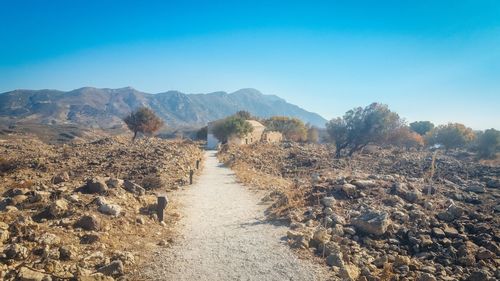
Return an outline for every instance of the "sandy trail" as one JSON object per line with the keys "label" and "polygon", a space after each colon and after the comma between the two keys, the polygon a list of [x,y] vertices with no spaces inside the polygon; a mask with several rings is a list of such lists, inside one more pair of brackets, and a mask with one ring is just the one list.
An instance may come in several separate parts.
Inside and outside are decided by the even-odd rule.
{"label": "sandy trail", "polygon": [[287,228],[283,226],[276,226],[265,221],[265,206],[261,205],[258,196],[236,182],[233,172],[219,164],[213,151],[208,151],[206,155],[205,168],[197,183],[183,191],[177,199],[183,201],[182,216],[180,224],[181,237],[169,248],[154,253],[156,262],[145,268],[142,275],[147,279],[156,280],[312,280],[325,280],[326,273],[324,267],[305,260],[299,260],[282,239],[286,234]]}

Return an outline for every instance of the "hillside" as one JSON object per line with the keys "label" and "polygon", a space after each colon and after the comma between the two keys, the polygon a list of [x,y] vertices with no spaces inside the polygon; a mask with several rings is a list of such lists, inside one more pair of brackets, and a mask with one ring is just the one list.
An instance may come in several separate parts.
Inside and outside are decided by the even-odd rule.
{"label": "hillside", "polygon": [[217,92],[206,94],[186,94],[175,91],[171,91],[155,94],[144,93],[129,87],[114,89],[85,87],[67,92],[55,90],[17,90],[0,94],[0,119],[4,124],[25,123],[64,125],[72,124],[92,128],[106,129],[123,126],[121,119],[127,114],[136,108],[144,105],[152,108],[165,120],[170,127],[189,127],[202,126],[209,122],[232,114],[239,110],[246,110],[259,117],[267,117],[275,115],[283,115],[297,117],[304,121],[320,127],[324,126],[326,120],[317,114],[309,112],[276,96],[263,94],[256,89],[242,89],[233,93]]}

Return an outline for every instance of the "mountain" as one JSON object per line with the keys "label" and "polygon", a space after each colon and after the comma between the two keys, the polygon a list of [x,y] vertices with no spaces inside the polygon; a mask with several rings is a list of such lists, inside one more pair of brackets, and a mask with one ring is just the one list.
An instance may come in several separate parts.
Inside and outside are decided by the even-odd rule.
{"label": "mountain", "polygon": [[274,95],[265,95],[254,89],[242,89],[233,93],[219,92],[204,94],[186,94],[176,91],[171,91],[155,94],[144,93],[130,87],[115,89],[86,87],[66,92],[55,90],[17,90],[0,94],[0,121],[5,124],[22,123],[32,123],[50,125],[80,125],[85,127],[106,129],[123,126],[122,118],[141,105],[151,107],[170,127],[201,127],[212,121],[228,116],[240,110],[246,110],[259,117],[269,117],[275,115],[282,115],[296,117],[307,123],[320,127],[324,127],[326,120],[316,113],[309,112]]}

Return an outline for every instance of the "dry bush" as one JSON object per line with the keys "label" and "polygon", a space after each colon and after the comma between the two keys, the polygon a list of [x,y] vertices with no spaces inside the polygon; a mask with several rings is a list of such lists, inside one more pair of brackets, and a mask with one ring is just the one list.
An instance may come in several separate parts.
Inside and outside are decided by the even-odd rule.
{"label": "dry bush", "polygon": [[141,186],[148,190],[158,189],[162,188],[166,186],[166,182],[160,175],[154,174],[150,174],[146,176],[141,180]]}
{"label": "dry bush", "polygon": [[10,159],[0,158],[0,174],[2,174],[15,170],[19,165],[16,160]]}

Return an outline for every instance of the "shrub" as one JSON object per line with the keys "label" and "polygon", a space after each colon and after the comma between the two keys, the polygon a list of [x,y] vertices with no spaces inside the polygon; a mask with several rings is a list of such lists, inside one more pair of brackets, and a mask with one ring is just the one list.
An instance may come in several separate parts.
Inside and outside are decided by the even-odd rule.
{"label": "shrub", "polygon": [[492,128],[492,129],[485,130],[482,134],[480,134],[477,140],[477,144],[478,156],[481,158],[488,159],[495,158],[496,153],[500,151],[500,131],[496,130]]}
{"label": "shrub", "polygon": [[424,138],[419,134],[409,129],[409,127],[403,126],[394,130],[390,135],[387,142],[390,144],[406,148],[406,149],[424,147]]}
{"label": "shrub", "polygon": [[234,115],[234,116],[242,118],[246,120],[254,119],[251,113],[247,111],[242,110],[237,112]]}
{"label": "shrub", "polygon": [[208,127],[206,126],[204,127],[203,127],[196,132],[196,139],[199,140],[206,140],[207,138],[208,131]]}
{"label": "shrub", "polygon": [[2,174],[15,170],[19,165],[20,164],[16,161],[12,159],[5,159],[0,157],[0,174]]}
{"label": "shrub", "polygon": [[318,143],[319,139],[319,132],[317,128],[313,126],[311,127],[309,127],[307,133],[307,141],[311,143]]}
{"label": "shrub", "polygon": [[409,124],[409,125],[411,129],[412,130],[422,136],[423,136],[429,132],[434,128],[434,124],[429,121],[417,121]]}
{"label": "shrub", "polygon": [[351,156],[354,152],[358,151],[370,143],[382,143],[386,141],[392,132],[402,126],[402,122],[398,115],[394,112],[390,111],[387,105],[374,103],[364,108],[359,107],[348,111],[342,118],[333,119],[327,123],[327,131],[330,137],[334,141],[336,148],[336,158],[340,157],[343,149],[349,149],[348,155]]}
{"label": "shrub", "polygon": [[147,134],[151,135],[160,129],[164,124],[163,120],[162,120],[150,109],[145,107],[141,107],[124,118],[124,121],[129,129],[134,133],[133,140],[135,140],[138,133]]}
{"label": "shrub", "polygon": [[141,186],[146,189],[149,190],[158,189],[162,188],[166,186],[166,181],[159,176],[161,175],[153,174],[149,174],[141,180]]}
{"label": "shrub", "polygon": [[224,119],[219,120],[214,123],[212,131],[215,137],[222,143],[227,143],[230,136],[234,135],[242,137],[252,132],[253,128],[250,123],[243,118],[238,116],[231,116]]}
{"label": "shrub", "polygon": [[426,141],[428,145],[434,145],[438,144],[443,145],[446,149],[463,147],[468,144],[475,139],[475,135],[471,128],[469,128],[462,124],[458,123],[447,123],[449,124],[439,126],[435,128],[426,135]]}
{"label": "shrub", "polygon": [[303,141],[307,140],[307,129],[304,123],[300,119],[281,116],[275,116],[265,120],[265,124],[267,128],[267,130],[272,131],[277,131],[282,133],[284,138],[288,140],[295,141]]}

